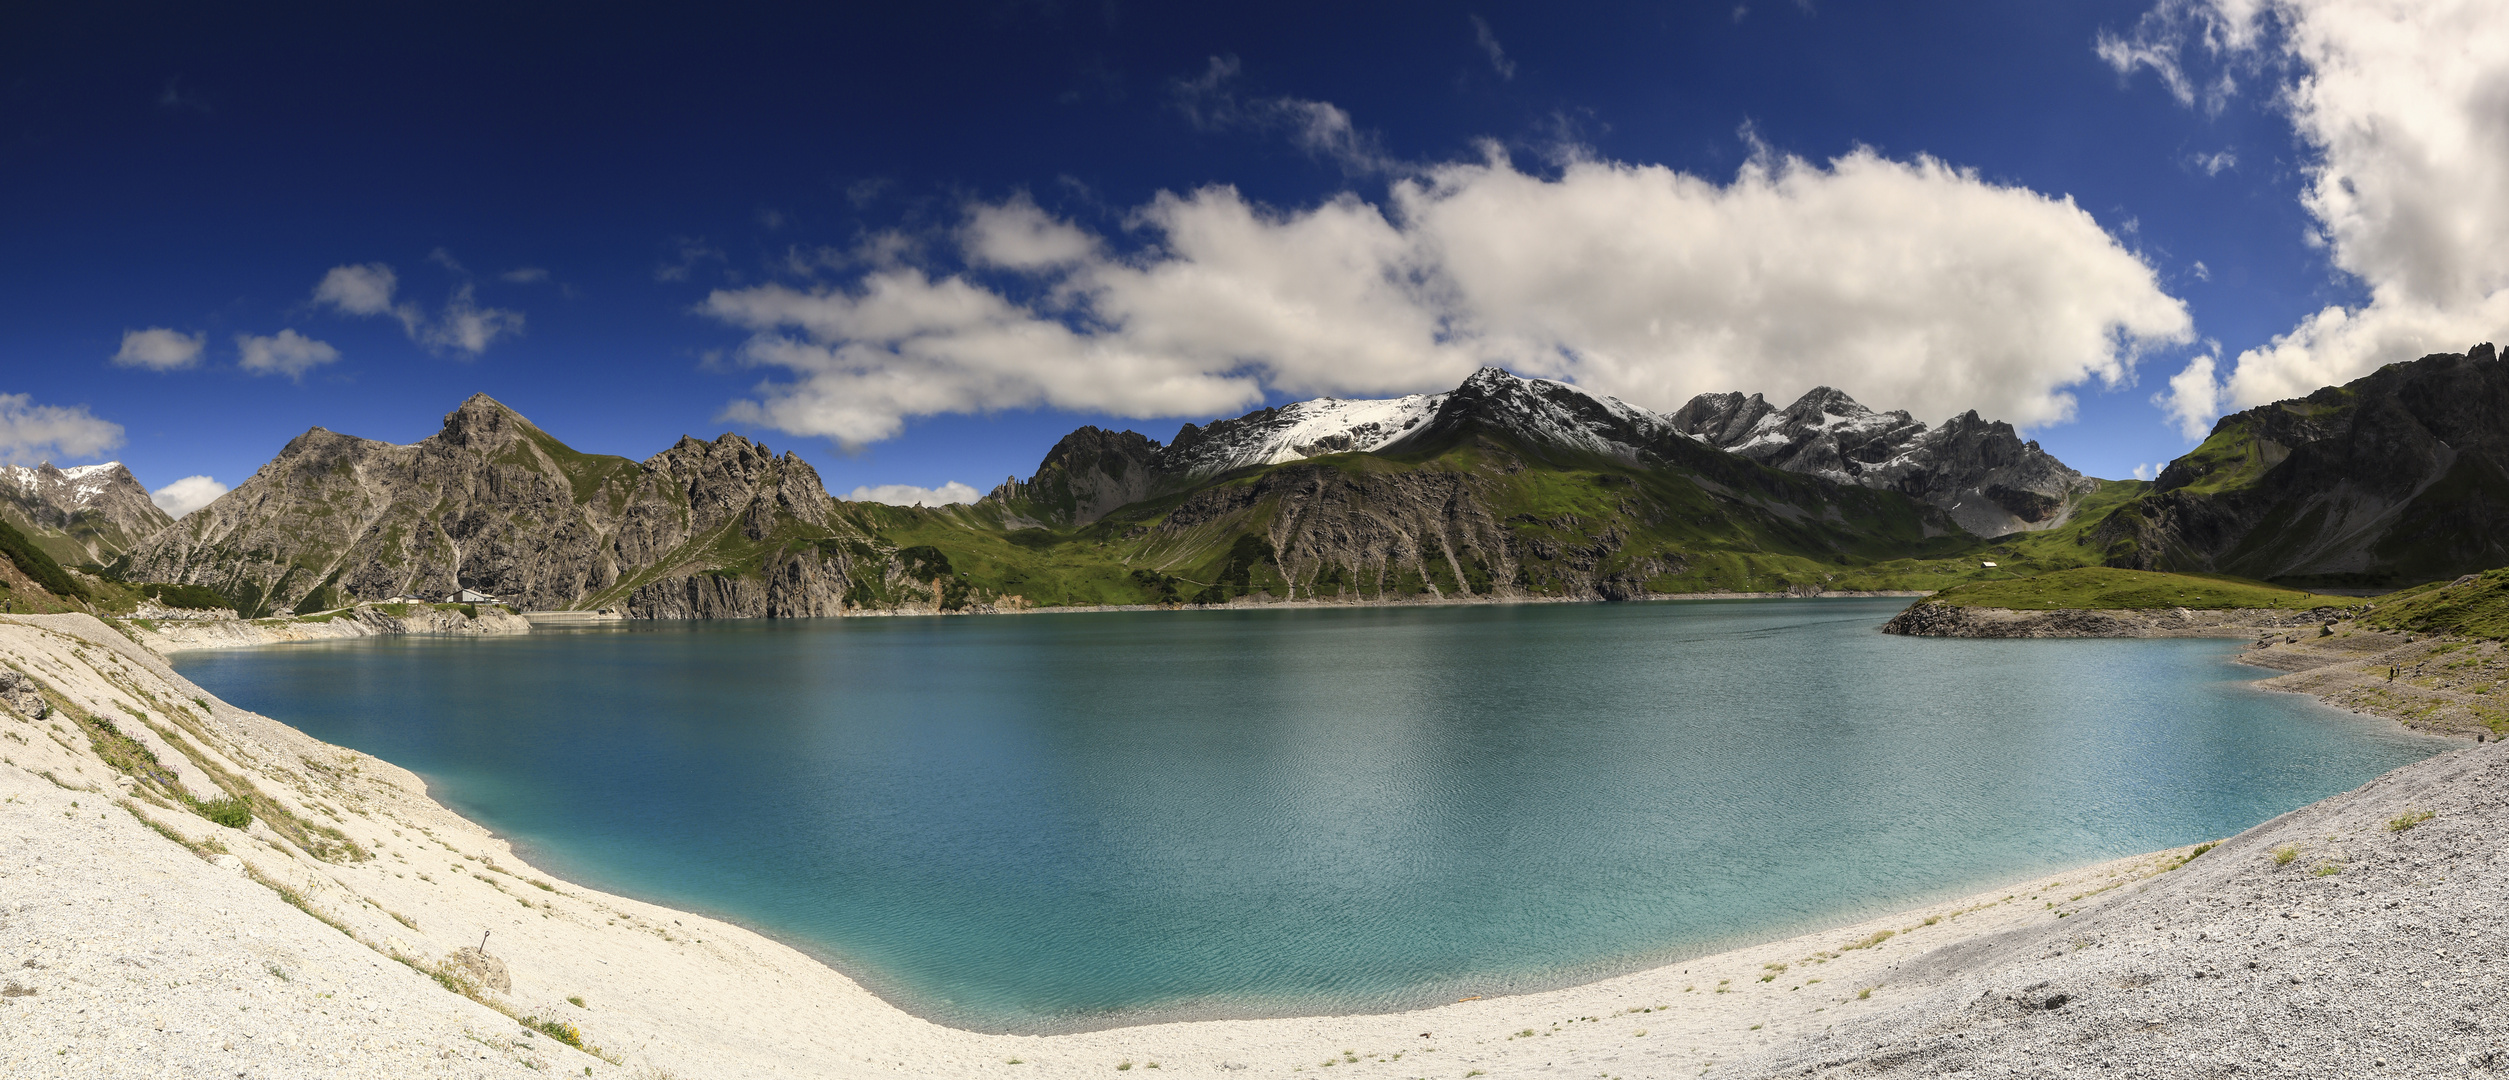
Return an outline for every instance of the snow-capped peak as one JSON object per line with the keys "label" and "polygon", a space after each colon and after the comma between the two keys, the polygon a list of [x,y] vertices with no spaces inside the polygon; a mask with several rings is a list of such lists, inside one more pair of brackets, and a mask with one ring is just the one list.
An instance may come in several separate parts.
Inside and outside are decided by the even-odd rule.
{"label": "snow-capped peak", "polygon": [[0,466],[0,476],[22,492],[71,509],[84,508],[105,492],[123,467],[117,462],[59,468],[47,463],[33,467],[21,466]]}

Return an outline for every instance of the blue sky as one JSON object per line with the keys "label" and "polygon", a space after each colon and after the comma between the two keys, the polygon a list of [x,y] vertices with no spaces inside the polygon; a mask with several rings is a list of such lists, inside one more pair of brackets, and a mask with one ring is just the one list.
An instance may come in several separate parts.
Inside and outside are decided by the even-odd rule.
{"label": "blue sky", "polygon": [[[2503,250],[2502,188],[2456,189],[2460,227],[2422,238],[2402,224],[2494,155],[2493,75],[2450,65],[2500,40],[2502,15],[2438,3],[2417,40],[2373,48],[2360,1],[1854,5],[1810,3],[1163,6],[1125,4],[713,5],[656,13],[605,5],[259,8],[256,15],[106,3],[10,14],[0,32],[0,396],[0,456],[125,461],[153,488],[193,474],[234,485],[308,426],[414,442],[470,392],[490,393],[582,450],[646,457],[683,435],[736,431],[809,457],[838,495],[862,484],[996,484],[1083,422],[1152,434],[1263,402],[1443,389],[1480,361],[1573,379],[1661,409],[1703,390],[1797,393],[1818,380],[1933,422],[1967,406],[2015,419],[2076,468],[2110,477],[2177,455],[2217,412],[2497,333],[2508,284],[2468,252]],[[2395,79],[2427,98],[2428,146],[2472,131],[2459,156],[2404,171],[2342,132],[2392,99]],[[2369,84],[2304,101],[2286,88],[2348,56]]]}

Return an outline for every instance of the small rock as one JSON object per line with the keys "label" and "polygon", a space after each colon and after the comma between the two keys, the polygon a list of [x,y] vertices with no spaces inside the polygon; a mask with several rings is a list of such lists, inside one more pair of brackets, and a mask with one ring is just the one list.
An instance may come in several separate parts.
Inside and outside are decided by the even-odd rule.
{"label": "small rock", "polygon": [[223,869],[242,876],[246,871],[245,862],[238,856],[231,853],[221,853],[209,858],[211,863]]}

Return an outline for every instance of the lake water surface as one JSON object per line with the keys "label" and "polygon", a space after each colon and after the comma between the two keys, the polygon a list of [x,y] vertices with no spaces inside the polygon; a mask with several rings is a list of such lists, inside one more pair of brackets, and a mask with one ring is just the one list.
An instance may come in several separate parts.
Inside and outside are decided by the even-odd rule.
{"label": "lake water surface", "polygon": [[1894,638],[1875,629],[1906,601],[1810,600],[657,624],[502,639],[388,638],[178,656],[179,670],[224,699],[423,773],[435,798],[517,842],[535,862],[574,881],[743,922],[818,954],[909,1010],[964,1027],[1045,1032],[1161,1018],[1370,1011],[1557,986],[1909,906],[2058,868],[2227,835],[2445,748],[2445,743],[2246,684],[2266,673],[2230,664],[2234,641],[1972,641]]}

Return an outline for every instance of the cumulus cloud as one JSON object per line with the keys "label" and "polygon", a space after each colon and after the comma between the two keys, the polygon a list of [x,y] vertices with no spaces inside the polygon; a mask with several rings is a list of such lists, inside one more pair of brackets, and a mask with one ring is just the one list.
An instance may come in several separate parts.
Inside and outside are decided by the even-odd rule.
{"label": "cumulus cloud", "polygon": [[381,263],[336,266],[329,270],[315,288],[313,298],[317,304],[327,306],[342,314],[353,316],[391,315],[400,320],[414,336],[421,321],[416,305],[403,304],[396,307],[393,301],[397,286],[397,276],[389,266]]}
{"label": "cumulus cloud", "polygon": [[98,456],[123,444],[124,427],[93,415],[86,406],[35,405],[28,394],[0,394],[0,464],[33,464],[41,461]]}
{"label": "cumulus cloud", "polygon": [[191,367],[197,363],[204,349],[205,334],[186,334],[169,328],[149,328],[125,332],[119,349],[110,361],[117,366],[137,367],[160,371],[169,371]]}
{"label": "cumulus cloud", "polygon": [[858,486],[845,497],[849,501],[872,502],[901,506],[940,506],[975,502],[982,494],[973,487],[956,481],[949,481],[937,488],[928,488],[904,484],[894,484],[874,486]]}
{"label": "cumulus cloud", "polygon": [[976,264],[1018,270],[1043,270],[1080,262],[1098,254],[1099,240],[1081,229],[1049,217],[1024,194],[1002,204],[978,205],[970,211],[962,239],[968,256]]}
{"label": "cumulus cloud", "polygon": [[2113,56],[2106,38],[2101,52],[2126,73],[2148,66],[2186,102],[2196,97],[2179,89],[2204,82],[2188,71],[2207,62],[2224,68],[2224,81],[2240,70],[2287,70],[2276,99],[2310,153],[2302,199],[2334,266],[2366,289],[2365,304],[2327,306],[2226,367],[2200,372],[2217,383],[2200,386],[2196,364],[2172,380],[2172,413],[2182,421],[2210,407],[2250,407],[2356,378],[2383,364],[2499,338],[2509,323],[2509,171],[2509,70],[2497,58],[2509,54],[2509,8],[2488,0],[2434,0],[2410,5],[2368,0],[2170,0],[2146,18]]}
{"label": "cumulus cloud", "polygon": [[300,381],[305,372],[324,364],[335,362],[340,355],[336,348],[324,342],[303,336],[291,329],[283,329],[275,336],[237,335],[236,342],[242,370],[254,374],[276,374]]}
{"label": "cumulus cloud", "polygon": [[1696,392],[1741,389],[1793,396],[1819,383],[1846,386],[1871,403],[1940,417],[1973,407],[2030,427],[2071,417],[2074,386],[2127,383],[2143,347],[2191,339],[2191,319],[2144,264],[2069,200],[1995,184],[1931,158],[1896,161],[1862,150],[1824,165],[1762,153],[1725,184],[1654,166],[1577,160],[1551,178],[1520,172],[1494,150],[1484,161],[1441,165],[1395,183],[1381,205],[1346,194],[1300,210],[1265,209],[1227,186],[1158,195],[1125,222],[1146,244],[1130,254],[1021,200],[973,207],[957,237],[966,265],[1010,270],[1023,287],[1008,292],[934,265],[883,265],[837,287],[760,286],[713,291],[701,310],[753,333],[735,357],[792,374],[730,407],[733,418],[853,445],[892,437],[910,416],[1044,406],[1136,417],[1218,415],[1257,404],[1267,393],[1377,395],[1450,388],[1482,363],[1566,379],[1655,408],[1674,408]]}
{"label": "cumulus cloud", "polygon": [[179,519],[208,504],[228,491],[229,487],[206,475],[195,475],[176,480],[151,492],[151,501],[171,516]]}
{"label": "cumulus cloud", "polygon": [[[417,303],[394,301],[398,277],[387,264],[375,263],[337,266],[329,270],[314,290],[314,302],[349,316],[393,316],[411,339],[437,352],[452,351],[476,357],[498,338],[520,334],[524,324],[523,312],[479,306],[475,298],[475,286],[466,282],[455,287],[445,307],[431,319]],[[507,281],[526,282],[545,280],[547,272],[533,267],[502,274]],[[457,260],[440,247],[429,254],[428,259],[457,273],[464,272]]]}

